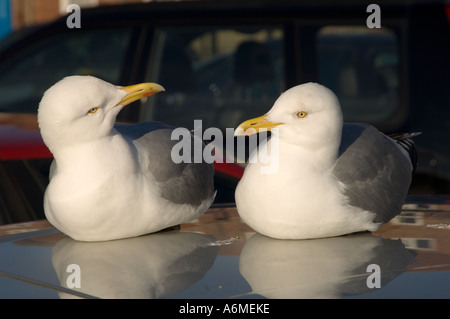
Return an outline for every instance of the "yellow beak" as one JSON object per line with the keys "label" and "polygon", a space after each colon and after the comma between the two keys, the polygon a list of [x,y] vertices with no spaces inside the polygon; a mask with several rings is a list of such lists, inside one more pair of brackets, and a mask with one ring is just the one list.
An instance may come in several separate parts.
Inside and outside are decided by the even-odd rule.
{"label": "yellow beak", "polygon": [[128,94],[116,105],[119,106],[124,106],[142,98],[150,96],[157,93],[166,90],[161,85],[154,83],[144,83],[123,87],[119,88]]}
{"label": "yellow beak", "polygon": [[269,131],[276,126],[284,124],[285,123],[277,122],[271,122],[267,120],[267,114],[256,118],[250,119],[240,124],[236,129],[234,134],[235,136],[244,135],[251,135],[257,133],[261,131]]}

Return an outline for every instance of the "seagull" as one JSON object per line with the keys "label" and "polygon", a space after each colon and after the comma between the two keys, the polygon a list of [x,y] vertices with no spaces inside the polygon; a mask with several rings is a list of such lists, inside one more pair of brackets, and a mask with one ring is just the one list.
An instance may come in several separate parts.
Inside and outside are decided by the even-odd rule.
{"label": "seagull", "polygon": [[[163,123],[155,122],[132,124],[115,124],[117,115],[124,107],[132,102],[164,90],[160,84],[146,83],[123,87],[117,86],[91,76],[68,76],[55,84],[44,93],[38,109],[38,122],[43,140],[54,156],[50,171],[50,180],[44,195],[44,208],[46,217],[52,225],[75,240],[84,241],[104,241],[134,237],[154,232],[190,221],[202,215],[212,203],[215,197],[213,163],[174,163],[171,159],[171,149],[177,142],[171,139],[172,127]],[[199,138],[192,135],[192,140]]]}
{"label": "seagull", "polygon": [[[236,188],[235,197],[237,210],[243,221],[260,234],[277,239],[306,239],[338,236],[351,233],[376,230],[400,212],[409,189],[416,163],[415,145],[410,138],[420,133],[397,134],[394,138],[385,135],[369,124],[343,123],[343,116],[337,96],[329,89],[317,83],[306,83],[294,87],[282,93],[268,113],[257,118],[248,120],[239,125],[235,131],[235,135],[250,135],[268,130],[272,134],[251,155],[243,175]],[[263,169],[269,164],[277,168],[268,172]]]}

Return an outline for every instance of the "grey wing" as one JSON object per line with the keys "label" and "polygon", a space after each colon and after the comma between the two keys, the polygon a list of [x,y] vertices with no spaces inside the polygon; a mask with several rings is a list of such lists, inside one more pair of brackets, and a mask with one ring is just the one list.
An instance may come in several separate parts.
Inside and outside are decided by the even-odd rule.
{"label": "grey wing", "polygon": [[372,126],[363,124],[345,124],[343,129],[341,145],[338,159],[334,168],[334,172],[338,180],[345,185],[345,194],[348,198],[351,205],[377,214],[373,222],[387,222],[400,212],[411,183],[413,166],[410,160],[394,140],[381,133]]}
{"label": "grey wing", "polygon": [[[171,135],[173,128],[162,123],[151,122],[149,123],[142,123],[130,126],[116,127],[121,133],[126,135],[133,139],[134,144],[139,151],[139,155],[147,165],[149,171],[154,177],[158,183],[161,197],[177,204],[184,204],[199,205],[206,200],[214,198],[214,165],[206,162],[194,163],[192,156],[191,163],[186,163],[182,162],[178,164],[173,161],[171,157],[171,149],[181,141],[171,139]],[[191,139],[195,138],[191,135]]]}

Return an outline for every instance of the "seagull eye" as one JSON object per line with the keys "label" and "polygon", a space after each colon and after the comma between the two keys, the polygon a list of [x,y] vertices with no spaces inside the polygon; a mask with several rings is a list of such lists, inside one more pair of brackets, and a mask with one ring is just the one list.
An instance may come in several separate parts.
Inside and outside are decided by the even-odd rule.
{"label": "seagull eye", "polygon": [[308,114],[308,113],[304,111],[301,111],[296,113],[297,118],[305,118]]}
{"label": "seagull eye", "polygon": [[91,108],[88,112],[88,114],[94,114],[98,111],[98,107],[93,107],[95,108]]}

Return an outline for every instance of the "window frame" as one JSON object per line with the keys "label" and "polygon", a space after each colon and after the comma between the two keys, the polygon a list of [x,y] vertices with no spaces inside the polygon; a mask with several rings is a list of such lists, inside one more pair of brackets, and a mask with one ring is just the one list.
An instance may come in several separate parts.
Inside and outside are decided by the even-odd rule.
{"label": "window frame", "polygon": [[[118,23],[113,21],[110,23],[103,21],[89,21],[83,24],[83,28],[79,29],[70,29],[59,22],[45,26],[34,32],[33,37],[28,37],[23,40],[19,40],[1,54],[0,59],[1,63],[0,67],[8,67],[12,60],[26,51],[33,47],[39,46],[40,42],[54,36],[63,38],[72,32],[85,32],[89,33],[93,31],[103,30],[130,29],[129,42],[124,53],[118,73],[118,80],[116,85],[124,85],[133,84],[134,79],[138,76],[139,66],[136,62],[142,54],[144,40],[143,33],[143,26],[136,22],[132,24],[122,22]],[[133,112],[123,111],[119,118],[124,121],[130,121],[133,117]],[[36,112],[27,112],[22,114],[36,114],[37,110],[36,105]],[[7,111],[7,113],[12,114],[18,113],[13,111]]]}
{"label": "window frame", "polygon": [[[160,62],[157,57],[161,55],[161,48],[157,46],[158,42],[154,40],[157,39],[159,30],[182,28],[184,27],[189,28],[215,28],[232,29],[238,27],[263,27],[268,27],[277,28],[283,32],[283,37],[282,56],[286,57],[285,51],[287,46],[286,42],[288,41],[286,34],[287,27],[286,23],[279,19],[248,19],[242,20],[240,19],[226,20],[219,19],[214,21],[214,23],[207,23],[211,21],[202,22],[189,20],[180,20],[173,24],[167,23],[156,23],[147,25],[147,34],[149,44],[143,56],[144,60],[147,53],[147,60],[145,64],[141,64],[145,67],[145,76],[140,80],[147,81],[157,81],[155,74],[159,74],[154,70],[154,65]],[[147,109],[153,107],[150,100],[150,105],[144,102],[139,105],[138,116],[139,120],[149,120],[148,115],[149,110]],[[284,63],[283,68],[284,78],[282,78],[281,85],[284,89],[282,90],[289,89],[286,85],[287,81],[288,73],[291,73],[291,69]],[[266,107],[267,111],[272,105],[266,105],[268,106],[262,106],[262,110]]]}
{"label": "window frame", "polygon": [[[348,17],[334,18],[330,19],[298,20],[295,23],[295,41],[298,41],[294,46],[298,51],[299,62],[296,66],[297,69],[296,76],[297,83],[314,82],[319,82],[319,68],[317,56],[318,53],[315,44],[316,36],[320,29],[327,26],[361,26],[366,25],[365,16],[363,15],[364,19],[351,19]],[[399,71],[398,75],[399,83],[398,102],[394,112],[389,118],[384,118],[379,121],[371,123],[380,130],[387,133],[396,132],[405,125],[408,119],[410,109],[408,92],[410,84],[408,74],[408,53],[407,49],[408,41],[407,36],[407,24],[404,19],[388,17],[382,19],[382,26],[394,32],[398,41]],[[300,47],[308,46],[314,49],[301,52]]]}

